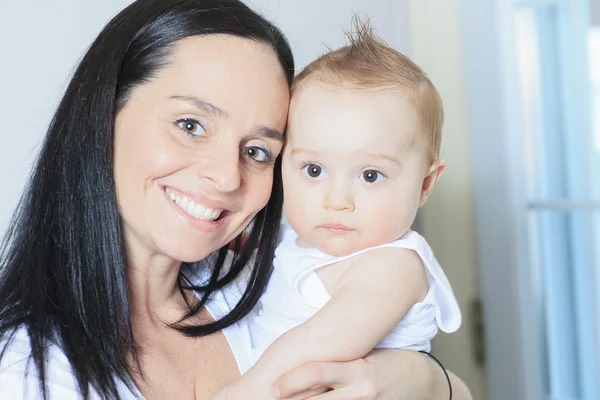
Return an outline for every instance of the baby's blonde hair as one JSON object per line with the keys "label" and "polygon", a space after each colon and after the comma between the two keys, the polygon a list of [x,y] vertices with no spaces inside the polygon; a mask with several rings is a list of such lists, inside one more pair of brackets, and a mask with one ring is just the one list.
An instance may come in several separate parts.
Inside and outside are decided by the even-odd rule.
{"label": "baby's blonde hair", "polygon": [[429,157],[432,163],[439,159],[444,114],[441,96],[426,74],[413,62],[407,57],[392,48],[375,34],[369,20],[364,21],[359,17],[355,15],[352,21],[353,31],[347,33],[350,44],[339,49],[326,53],[305,67],[302,72],[298,74],[292,86],[292,95],[298,92],[306,82],[315,81],[340,86],[351,84],[358,88],[375,89],[401,89],[408,92],[409,100],[417,113],[420,120]]}

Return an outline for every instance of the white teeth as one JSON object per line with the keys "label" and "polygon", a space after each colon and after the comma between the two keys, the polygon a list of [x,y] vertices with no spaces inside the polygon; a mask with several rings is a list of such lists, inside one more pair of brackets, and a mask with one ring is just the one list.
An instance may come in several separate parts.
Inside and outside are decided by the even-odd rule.
{"label": "white teeth", "polygon": [[197,204],[191,213],[197,218],[206,219],[204,218],[203,217],[205,208],[201,204]]}
{"label": "white teeth", "polygon": [[181,205],[180,205],[182,209],[185,209],[190,215],[194,215],[195,208],[195,204],[193,200],[191,202],[190,200],[186,207],[184,207]]}
{"label": "white teeth", "polygon": [[193,200],[186,196],[180,196],[176,194],[172,190],[167,188],[166,192],[170,199],[176,203],[181,209],[190,215],[197,219],[208,220],[216,220],[221,214],[222,210],[215,210],[205,207],[200,204],[196,204]]}

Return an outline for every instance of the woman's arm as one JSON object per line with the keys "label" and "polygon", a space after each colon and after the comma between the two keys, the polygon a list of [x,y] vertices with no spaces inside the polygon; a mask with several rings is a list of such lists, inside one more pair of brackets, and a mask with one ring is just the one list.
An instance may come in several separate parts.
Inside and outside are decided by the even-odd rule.
{"label": "woman's arm", "polygon": [[[366,358],[348,362],[313,362],[294,369],[281,376],[274,385],[281,394],[280,399],[303,399],[303,393],[299,398],[297,395],[305,392],[308,388],[321,387],[334,388],[344,395],[335,398],[346,400],[447,400],[449,396],[448,383],[442,370],[435,362],[424,355],[415,351],[386,349],[373,351]],[[448,370],[453,389],[453,400],[472,400],[469,390],[462,380]],[[320,396],[310,397],[310,400],[321,400]]]}

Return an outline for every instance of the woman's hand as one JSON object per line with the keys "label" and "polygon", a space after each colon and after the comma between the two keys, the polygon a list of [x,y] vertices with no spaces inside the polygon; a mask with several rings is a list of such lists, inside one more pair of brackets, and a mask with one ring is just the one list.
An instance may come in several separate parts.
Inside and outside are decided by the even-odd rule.
{"label": "woman's hand", "polygon": [[[448,384],[441,368],[426,356],[415,351],[385,349],[372,351],[366,358],[348,362],[312,362],[294,369],[280,377],[274,384],[274,390],[279,391],[280,399],[333,400],[445,400],[449,398]],[[453,400],[472,400],[468,389],[460,379],[450,373],[453,387]],[[333,390],[324,393],[307,397],[305,390],[317,388]]]}

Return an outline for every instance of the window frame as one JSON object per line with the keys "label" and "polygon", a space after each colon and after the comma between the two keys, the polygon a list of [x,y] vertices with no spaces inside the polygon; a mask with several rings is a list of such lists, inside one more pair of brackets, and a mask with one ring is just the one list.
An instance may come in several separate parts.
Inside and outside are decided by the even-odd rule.
{"label": "window frame", "polygon": [[[480,289],[486,321],[486,371],[489,399],[541,399],[546,397],[545,345],[538,338],[544,337],[545,315],[536,302],[536,294],[545,289],[540,287],[539,272],[534,265],[537,243],[531,240],[529,227],[532,212],[543,210],[580,210],[586,213],[599,209],[600,202],[590,200],[582,187],[569,187],[566,198],[530,198],[527,194],[527,183],[523,173],[525,169],[525,150],[523,144],[523,117],[519,102],[520,98],[513,21],[515,9],[553,5],[560,7],[558,22],[558,53],[560,64],[557,73],[562,75],[560,93],[569,95],[560,106],[564,114],[567,141],[563,144],[571,150],[582,147],[577,141],[579,131],[588,128],[589,115],[586,35],[589,25],[588,0],[463,0],[461,4],[470,133],[475,202],[475,212]],[[590,309],[591,318],[579,327],[571,340],[588,343],[599,336],[598,299],[599,275],[588,277],[576,271],[573,277],[576,286],[587,285],[590,291],[574,296],[575,306],[581,308],[585,299],[595,299]],[[599,391],[595,377],[598,373],[599,348],[593,342],[595,349],[579,355],[587,358],[583,364],[594,366],[582,372],[584,399],[592,399]],[[562,238],[572,242],[586,238],[587,231],[574,226],[571,221],[568,237]],[[567,165],[568,174],[587,174],[575,165]],[[560,377],[559,370],[553,373]]]}

